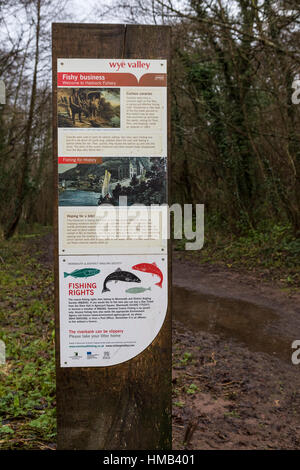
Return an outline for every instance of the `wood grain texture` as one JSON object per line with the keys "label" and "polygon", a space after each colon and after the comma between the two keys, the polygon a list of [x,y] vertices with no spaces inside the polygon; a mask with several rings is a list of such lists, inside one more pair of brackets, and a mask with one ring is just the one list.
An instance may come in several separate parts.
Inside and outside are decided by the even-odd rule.
{"label": "wood grain texture", "polygon": [[[57,159],[57,58],[123,58],[168,59],[168,74],[170,70],[170,28],[163,26],[115,25],[91,24],[67,24],[59,23],[52,26],[53,68],[53,149],[54,171],[54,219],[55,241],[55,305],[57,401],[58,449],[83,449],[108,450],[121,449],[140,450],[162,449],[166,450],[171,448],[171,285],[171,266],[169,260],[169,300],[167,316],[160,332],[151,345],[135,358],[117,366],[93,368],[61,368],[59,361],[59,290],[58,267],[58,194]],[[168,168],[170,169],[170,114],[168,110]]]}

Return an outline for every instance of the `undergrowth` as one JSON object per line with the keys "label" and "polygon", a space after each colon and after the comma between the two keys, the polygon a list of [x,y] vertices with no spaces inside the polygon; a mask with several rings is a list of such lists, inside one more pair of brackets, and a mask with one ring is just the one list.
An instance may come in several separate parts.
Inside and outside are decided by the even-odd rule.
{"label": "undergrowth", "polygon": [[240,268],[260,274],[267,279],[281,281],[286,288],[300,288],[299,258],[300,260],[300,238],[295,237],[290,225],[270,224],[268,225],[264,224],[256,229],[251,229],[245,230],[238,234],[230,233],[225,226],[218,226],[214,220],[205,220],[205,229],[204,244],[202,249],[197,251],[185,251],[185,244],[188,240],[184,239],[175,242],[175,251],[184,252],[184,256],[201,263],[219,263],[229,268]]}
{"label": "undergrowth", "polygon": [[39,262],[39,252],[34,243],[48,230],[44,229],[35,234],[24,233],[8,241],[2,241],[0,248],[0,281],[1,287],[0,310],[0,339],[5,343],[6,351],[6,362],[0,366],[0,449],[26,449],[37,448],[42,449],[53,448],[56,434],[55,403],[54,325],[53,314],[53,278],[51,266]]}

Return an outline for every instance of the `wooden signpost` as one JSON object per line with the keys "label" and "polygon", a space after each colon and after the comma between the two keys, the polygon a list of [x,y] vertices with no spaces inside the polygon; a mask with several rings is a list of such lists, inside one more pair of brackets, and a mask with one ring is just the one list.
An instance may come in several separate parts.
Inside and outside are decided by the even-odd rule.
{"label": "wooden signpost", "polygon": [[[56,355],[58,449],[150,450],[171,448],[171,274],[169,242],[158,241],[126,243],[119,239],[100,244],[91,235],[91,230],[103,230],[104,224],[93,225],[95,220],[102,220],[97,211],[103,203],[115,203],[117,196],[126,194],[130,205],[136,202],[148,205],[168,203],[170,156],[170,123],[168,102],[170,77],[170,27],[153,26],[82,24],[53,24],[53,127],[55,266]],[[158,210],[158,215],[165,224],[163,213]],[[114,226],[110,220],[109,231]]]}

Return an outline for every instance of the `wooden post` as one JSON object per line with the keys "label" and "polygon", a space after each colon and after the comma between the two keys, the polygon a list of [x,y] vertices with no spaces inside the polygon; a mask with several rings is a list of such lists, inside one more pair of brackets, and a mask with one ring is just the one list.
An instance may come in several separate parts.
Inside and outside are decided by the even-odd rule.
{"label": "wooden post", "polygon": [[[57,58],[95,58],[164,59],[168,60],[168,84],[170,80],[170,27],[154,26],[82,24],[62,24],[53,24],[53,156],[55,180],[54,185],[55,213],[54,220],[55,242],[55,304],[56,326],[56,360],[58,443],[58,449],[132,450],[171,449],[171,316],[170,312],[171,300],[171,268],[169,260],[168,312],[163,325],[158,335],[149,347],[133,359],[118,365],[107,367],[60,367],[59,320],[58,240],[58,203],[57,166],[58,155],[57,132]],[[170,120],[168,116],[168,168],[170,168]]]}

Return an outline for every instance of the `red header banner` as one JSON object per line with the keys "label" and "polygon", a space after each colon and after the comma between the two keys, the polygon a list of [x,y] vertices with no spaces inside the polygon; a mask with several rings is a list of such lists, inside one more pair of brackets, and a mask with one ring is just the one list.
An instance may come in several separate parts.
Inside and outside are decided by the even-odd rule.
{"label": "red header banner", "polygon": [[63,73],[61,72],[57,74],[58,78],[58,87],[113,87],[124,86],[133,87],[137,86],[144,87],[163,87],[167,86],[167,75],[165,74],[149,73],[145,74],[138,80],[133,74],[127,73],[79,73],[75,72],[69,73]]}
{"label": "red header banner", "polygon": [[61,164],[101,164],[103,160],[102,161],[102,157],[58,157],[58,163]]}

